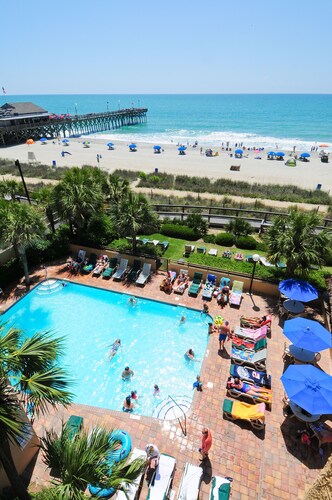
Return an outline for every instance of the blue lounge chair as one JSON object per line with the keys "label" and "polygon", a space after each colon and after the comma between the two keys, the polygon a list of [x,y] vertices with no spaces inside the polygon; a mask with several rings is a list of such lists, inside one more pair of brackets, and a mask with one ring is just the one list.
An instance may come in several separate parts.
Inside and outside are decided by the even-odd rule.
{"label": "blue lounge chair", "polygon": [[102,278],[106,279],[110,279],[114,272],[115,272],[117,265],[117,258],[114,258],[114,257],[110,259],[108,266],[104,271],[102,274]]}
{"label": "blue lounge chair", "polygon": [[197,296],[200,289],[202,285],[202,273],[198,272],[195,272],[192,283],[189,288],[188,293],[190,295],[192,295]]}
{"label": "blue lounge chair", "polygon": [[216,276],[211,274],[208,274],[206,280],[205,287],[202,294],[202,298],[207,300],[211,300],[213,295],[214,289],[215,291]]}
{"label": "blue lounge chair", "polygon": [[97,260],[97,255],[94,253],[93,252],[90,256],[88,263],[82,268],[82,272],[87,274],[91,272],[94,268]]}

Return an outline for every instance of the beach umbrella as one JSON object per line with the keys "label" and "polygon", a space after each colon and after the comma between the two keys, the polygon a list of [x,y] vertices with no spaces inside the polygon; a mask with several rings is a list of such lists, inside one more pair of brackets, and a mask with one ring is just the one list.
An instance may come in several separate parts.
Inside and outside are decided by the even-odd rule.
{"label": "beach umbrella", "polygon": [[157,145],[155,145],[154,148],[154,150],[160,150],[161,148],[161,146]]}
{"label": "beach umbrella", "polygon": [[47,142],[47,138],[43,138],[45,137],[41,138],[40,137],[40,142],[44,143]]}
{"label": "beach umbrella", "polygon": [[319,147],[323,148],[327,147],[326,148],[330,146],[327,144],[320,144]]}
{"label": "beach umbrella", "polygon": [[137,145],[133,143],[129,145],[129,148],[132,149],[136,149],[137,147]]}
{"label": "beach umbrella", "polygon": [[84,141],[83,144],[85,146],[89,146],[90,144],[90,142],[88,141]]}
{"label": "beach umbrella", "polygon": [[283,152],[276,152],[275,155],[280,157],[284,157],[285,155],[285,153]]}
{"label": "beach umbrella", "polygon": [[332,377],[323,371],[311,365],[290,365],[284,373],[281,378],[283,384],[288,397],[290,400],[311,414],[328,414],[332,413]]}
{"label": "beach umbrella", "polygon": [[178,149],[178,151],[184,151],[188,148],[185,146],[180,146]]}
{"label": "beach umbrella", "polygon": [[305,158],[309,158],[311,155],[309,153],[305,152],[301,154],[300,153],[300,157]]}
{"label": "beach umbrella", "polygon": [[108,147],[112,147],[115,145],[111,142],[110,142],[108,143],[107,144]]}
{"label": "beach umbrella", "polygon": [[268,152],[267,155],[270,156],[274,156],[277,154],[275,152],[271,151],[272,152]]}
{"label": "beach umbrella", "polygon": [[236,149],[235,152],[235,154],[243,154],[243,150],[241,149]]}
{"label": "beach umbrella", "polygon": [[308,282],[291,278],[291,279],[284,280],[279,283],[279,291],[287,297],[291,299],[296,300],[303,302],[308,302],[314,300],[318,298],[318,293],[316,289],[310,284]]}
{"label": "beach umbrella", "polygon": [[31,139],[27,139],[26,144],[30,145],[34,144],[34,140],[30,138]]}
{"label": "beach umbrella", "polygon": [[331,339],[331,333],[318,322],[304,318],[300,317],[285,321],[283,332],[286,337],[297,347],[315,352],[331,348],[332,344]]}
{"label": "beach umbrella", "polygon": [[62,142],[65,143],[69,143],[69,139],[63,139]]}

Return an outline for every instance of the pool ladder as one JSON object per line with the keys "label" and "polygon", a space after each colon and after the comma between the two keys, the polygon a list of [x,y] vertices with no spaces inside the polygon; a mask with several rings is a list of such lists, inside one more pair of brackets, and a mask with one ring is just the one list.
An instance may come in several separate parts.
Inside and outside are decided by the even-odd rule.
{"label": "pool ladder", "polygon": [[[186,436],[187,434],[187,429],[186,414],[189,410],[191,405],[191,399],[187,396],[177,396],[173,398],[170,394],[168,397],[159,404],[156,408],[153,415],[154,417],[165,420],[169,420],[178,419],[182,432]],[[182,415],[180,416],[176,414],[175,407],[179,409]],[[181,420],[183,414],[184,420],[184,425],[183,427]]]}
{"label": "pool ladder", "polygon": [[63,288],[62,286],[62,282],[58,280],[54,279],[47,279],[41,283],[38,287],[36,293],[39,295],[47,295],[58,292],[59,291]]}

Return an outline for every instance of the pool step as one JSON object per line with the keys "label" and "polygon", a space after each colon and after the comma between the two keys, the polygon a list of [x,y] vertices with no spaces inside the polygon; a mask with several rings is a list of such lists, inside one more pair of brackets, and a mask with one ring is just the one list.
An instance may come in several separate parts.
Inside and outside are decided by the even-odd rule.
{"label": "pool step", "polygon": [[168,397],[158,404],[153,413],[153,417],[164,420],[171,420],[181,418],[189,411],[192,401],[191,397],[183,396]]}
{"label": "pool step", "polygon": [[61,281],[54,279],[47,279],[38,286],[36,293],[39,295],[48,295],[59,291],[63,288],[62,283]]}

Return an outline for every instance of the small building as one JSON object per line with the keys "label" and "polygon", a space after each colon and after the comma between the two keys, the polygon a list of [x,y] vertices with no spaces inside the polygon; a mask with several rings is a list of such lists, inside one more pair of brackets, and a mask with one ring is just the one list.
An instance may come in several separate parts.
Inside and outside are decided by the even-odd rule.
{"label": "small building", "polygon": [[31,102],[13,102],[11,103],[6,103],[0,107],[0,127],[16,126],[23,125],[30,125],[41,124],[44,122],[48,122],[50,114],[49,115],[48,111],[36,105]]}

